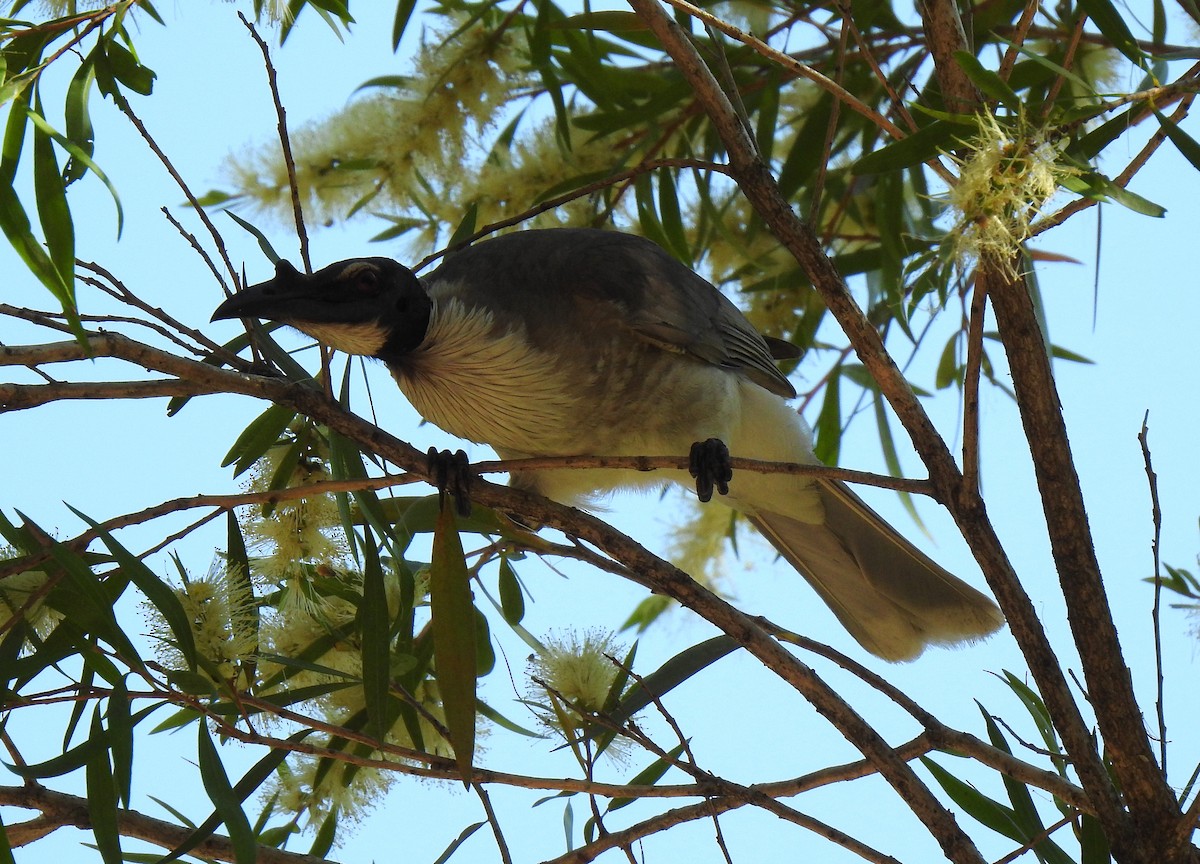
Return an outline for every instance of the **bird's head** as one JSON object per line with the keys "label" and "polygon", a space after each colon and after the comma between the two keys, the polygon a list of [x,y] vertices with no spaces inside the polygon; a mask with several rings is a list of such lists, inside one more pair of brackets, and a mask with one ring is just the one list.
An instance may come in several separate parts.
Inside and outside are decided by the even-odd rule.
{"label": "bird's head", "polygon": [[416,348],[426,335],[432,303],[420,282],[410,270],[386,257],[347,259],[306,276],[286,261],[278,262],[274,279],[253,285],[227,299],[215,311],[211,319],[254,318],[276,321],[295,328],[342,352],[385,359],[401,357]]}

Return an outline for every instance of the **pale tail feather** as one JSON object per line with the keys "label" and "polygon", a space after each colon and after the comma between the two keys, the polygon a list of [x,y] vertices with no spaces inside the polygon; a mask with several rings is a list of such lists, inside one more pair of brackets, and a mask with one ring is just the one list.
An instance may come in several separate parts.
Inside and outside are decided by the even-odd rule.
{"label": "pale tail feather", "polygon": [[944,570],[903,538],[844,484],[837,481],[818,481],[826,522],[818,526],[760,510],[748,515],[751,521],[789,562],[810,582],[847,630],[870,652],[890,661],[912,660],[930,643],[952,644],[981,638],[1001,627],[1004,618],[992,600]]}

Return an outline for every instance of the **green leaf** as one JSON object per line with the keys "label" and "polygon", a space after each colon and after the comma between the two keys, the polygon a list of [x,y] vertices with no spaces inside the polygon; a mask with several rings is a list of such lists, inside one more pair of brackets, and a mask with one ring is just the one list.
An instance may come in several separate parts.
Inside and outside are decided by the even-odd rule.
{"label": "green leaf", "polygon": [[294,410],[285,406],[273,404],[248,425],[239,435],[221,463],[221,468],[236,463],[234,477],[238,476],[276,445],[297,414]]}
{"label": "green leaf", "polygon": [[390,619],[383,572],[375,542],[370,529],[366,527],[363,546],[365,558],[362,599],[357,612],[357,619],[362,635],[362,674],[365,705],[368,719],[366,732],[382,742],[387,731],[388,700],[391,677]]}
{"label": "green leaf", "polygon": [[[664,756],[657,759],[631,779],[625,785],[632,787],[655,785],[675,763],[678,757],[685,750],[685,745],[681,742]],[[613,798],[606,811],[611,812],[622,808],[640,799],[636,797]]]}
{"label": "green leaf", "polygon": [[30,220],[12,185],[23,145],[25,131],[29,115],[28,94],[22,93],[11,107],[0,152],[0,228],[26,266],[58,300],[76,338],[83,342],[85,338],[76,307],[73,283],[66,282],[54,261],[32,233]]}
{"label": "green leaf", "polygon": [[[270,751],[244,774],[232,788],[230,796],[225,799],[227,807],[231,801],[236,812],[241,813],[240,805],[251,795],[274,773],[290,753],[285,748]],[[210,836],[225,820],[224,813],[218,808],[181,844],[160,860],[163,864],[181,857],[189,852]],[[305,729],[289,736],[288,741],[300,742],[315,730]],[[199,723],[201,736],[208,738],[204,720]],[[222,776],[224,772],[218,761],[216,766]],[[209,739],[207,747],[212,748],[212,743]]]}
{"label": "green leaf", "polygon": [[133,91],[143,95],[151,94],[156,73],[141,64],[130,51],[114,39],[110,38],[105,45],[106,66],[112,76]]}
{"label": "green leaf", "polygon": [[521,726],[489,706],[481,700],[477,700],[477,712],[500,726],[511,731],[526,737],[543,738],[547,736]]}
{"label": "green leaf", "polygon": [[223,211],[237,224],[258,240],[259,248],[273,265],[278,263],[282,258],[274,249],[272,245],[264,233],[249,222],[230,210]]}
{"label": "green leaf", "polygon": [[594,30],[608,32],[623,32],[647,30],[648,26],[635,12],[617,10],[590,12],[572,15],[549,24],[550,29],[567,29]]}
{"label": "green leaf", "polygon": [[959,779],[927,757],[922,756],[920,759],[949,797],[969,815],[987,827],[1015,841],[1022,842],[1027,838],[1017,823],[1015,812],[980,792],[965,782]]}
{"label": "green leaf", "polygon": [[138,669],[142,666],[140,656],[115,618],[113,607],[117,597],[110,597],[105,588],[80,557],[61,544],[55,543],[48,547],[52,557],[58,563],[65,578],[47,595],[47,602],[62,613],[71,617],[74,623],[107,642],[121,655],[123,660]]}
{"label": "green leaf", "polygon": [[392,40],[393,51],[398,49],[404,33],[412,14],[416,7],[416,0],[399,0],[397,5],[393,23]]}
{"label": "green leaf", "polygon": [[[117,233],[118,239],[123,231],[123,208],[116,188],[108,177],[91,158],[90,150],[79,145],[57,131],[39,114],[31,112],[29,116],[36,127],[47,134],[70,154],[71,160],[64,170],[61,180],[64,186],[72,182],[68,173],[78,170],[81,175],[83,169],[91,170],[107,189],[115,205],[117,220]],[[82,166],[79,170],[72,166]]]}
{"label": "green leaf", "polygon": [[[233,848],[236,864],[253,864],[256,860],[256,842],[247,817],[241,806],[244,796],[239,797],[232,787],[208,730],[206,721],[198,724],[198,763],[204,788],[221,820],[226,825]],[[173,850],[172,855],[178,854],[178,850]]]}
{"label": "green leaf", "polygon": [[[235,586],[238,593],[248,598],[253,598],[255,594],[245,542],[235,512],[230,509],[227,513],[227,540],[225,560],[226,566],[226,578]],[[259,654],[259,638],[260,616],[258,605],[251,603],[248,608],[239,604],[240,608],[234,610],[234,616],[231,622],[235,637],[243,644],[247,644],[251,647],[247,653],[253,657]],[[253,660],[242,662],[253,664]]]}
{"label": "green leaf", "polygon": [[525,610],[524,596],[519,580],[507,557],[502,555],[499,566],[498,588],[502,613],[506,621],[510,624],[517,624],[522,620]]}
{"label": "green leaf", "polygon": [[12,854],[11,848],[2,819],[0,819],[0,864],[15,864],[15,860]]}
{"label": "green leaf", "polygon": [[447,249],[453,249],[465,242],[475,231],[478,209],[478,203],[472,202],[452,234],[447,244]]}
{"label": "green leaf", "polygon": [[1174,122],[1155,109],[1154,113],[1166,135],[1193,167],[1200,171],[1200,143],[1186,133]]}
{"label": "green leaf", "polygon": [[[1014,811],[1017,823],[1025,833],[1025,841],[1030,842],[1044,833],[1044,825],[1042,820],[1027,786],[1005,774],[1000,774]],[[1033,846],[1035,853],[1044,864],[1073,864],[1072,859],[1056,843],[1044,837]],[[991,743],[999,749],[1011,755],[1011,750],[1005,737],[992,717],[980,703],[976,702],[984,720]]]}
{"label": "green leaf", "polygon": [[609,720],[618,725],[622,724],[653,701],[654,697],[660,697],[696,674],[737,649],[739,645],[732,637],[721,635],[691,646],[668,660],[654,672],[632,686],[621,701],[609,714]]}
{"label": "green leaf", "polygon": [[191,622],[174,590],[163,581],[139,559],[127,550],[96,522],[78,511],[73,511],[99,532],[99,536],[127,577],[150,602],[168,624],[176,643],[190,670],[195,671],[197,654]]}
{"label": "green leaf", "polygon": [[1106,177],[1096,172],[1091,172],[1078,176],[1063,177],[1062,185],[1069,190],[1088,197],[1101,200],[1109,199],[1137,213],[1158,218],[1164,216],[1166,212],[1165,208],[1114,183]]}
{"label": "green leaf", "polygon": [[955,333],[950,337],[945,346],[938,364],[935,376],[935,386],[939,389],[943,389],[959,381],[958,344],[960,333]]}
{"label": "green leaf", "polygon": [[1021,108],[1021,101],[1018,95],[996,72],[986,69],[976,56],[966,51],[955,51],[954,57],[960,67],[971,81],[986,95],[996,100],[1013,112],[1018,112]]}
{"label": "green leaf", "polygon": [[852,167],[851,172],[857,176],[886,173],[920,164],[937,158],[941,152],[951,150],[969,138],[973,130],[956,123],[944,120],[937,120],[911,134],[861,157]]}
{"label": "green leaf", "polygon": [[69,207],[67,203],[64,181],[57,162],[51,137],[46,130],[48,124],[38,124],[35,118],[41,119],[42,107],[39,95],[30,116],[34,120],[32,153],[33,157],[33,179],[39,220],[50,257],[65,284],[73,286],[75,252],[74,228]]}
{"label": "green leaf", "polygon": [[463,843],[479,828],[487,822],[476,822],[463,829],[455,840],[451,842],[443,852],[432,864],[445,864]]}
{"label": "green leaf", "polygon": [[1099,820],[1089,814],[1084,813],[1079,815],[1081,820],[1080,833],[1080,864],[1108,864],[1112,860],[1110,847],[1107,837]]}
{"label": "green leaf", "polygon": [[827,465],[837,465],[842,430],[840,396],[840,367],[835,367],[830,372],[826,383],[825,394],[815,427],[816,441],[814,452],[819,461]]}
{"label": "green leaf", "polygon": [[338,812],[335,807],[322,822],[317,832],[308,854],[317,858],[324,858],[332,848],[336,835],[336,831],[338,824]]}
{"label": "green leaf", "polygon": [[1115,48],[1140,67],[1145,68],[1145,56],[1134,38],[1123,17],[1110,0],[1079,0],[1079,6]]}
{"label": "green leaf", "polygon": [[452,497],[444,494],[438,524],[434,534],[430,570],[430,595],[435,672],[442,700],[450,740],[464,785],[469,785],[475,741],[477,658],[475,642],[476,633],[475,616],[465,558],[455,520]]}
{"label": "green leaf", "polygon": [[105,731],[102,725],[99,705],[97,705],[92,718],[90,742],[94,742],[87,759],[86,770],[88,813],[97,848],[105,864],[122,864],[117,808],[117,796],[110,764]]}
{"label": "green leaf", "polygon": [[123,677],[114,687],[108,699],[107,715],[114,782],[119,799],[126,808],[130,807],[134,745],[133,728],[128,691]]}

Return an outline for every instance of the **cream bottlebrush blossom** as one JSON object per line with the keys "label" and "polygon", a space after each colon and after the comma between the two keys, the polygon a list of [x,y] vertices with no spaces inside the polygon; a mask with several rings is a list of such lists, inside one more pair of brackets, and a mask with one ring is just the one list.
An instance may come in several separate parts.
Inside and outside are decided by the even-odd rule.
{"label": "cream bottlebrush blossom", "polygon": [[[313,826],[319,826],[332,815],[352,823],[360,822],[384,796],[394,780],[395,775],[372,767],[364,767],[304,754],[293,754],[288,761],[281,763],[271,781],[264,785],[260,798],[272,800],[277,811],[299,817],[306,815]],[[338,837],[346,837],[339,830]]]}
{"label": "cream bottlebrush blossom", "polygon": [[964,159],[953,158],[961,166],[958,181],[947,193],[948,201],[958,214],[958,219],[948,236],[959,260],[985,259],[1002,264],[1009,263],[1030,235],[1030,226],[1057,190],[1061,181],[1078,171],[1057,161],[1058,149],[1048,138],[1045,130],[1031,127],[1023,117],[1015,118],[1013,128],[1002,127],[995,117],[987,113],[979,115],[979,133],[968,145],[971,154]]}
{"label": "cream bottlebrush blossom", "polygon": [[[223,557],[217,557],[204,576],[185,580],[182,586],[173,589],[188,620],[198,655],[209,662],[197,668],[199,674],[210,675],[210,669],[215,669],[216,683],[228,682],[235,678],[238,665],[256,659],[257,639],[252,622],[257,613],[257,602],[246,576],[230,571]],[[183,654],[175,645],[175,635],[157,608],[147,601],[142,604],[149,622],[151,634],[159,640],[156,652],[161,663],[168,668],[182,670],[188,668]]]}
{"label": "cream bottlebrush blossom", "polygon": [[[275,584],[282,583],[285,593],[281,605],[296,603],[302,606],[321,603],[321,598],[311,589],[311,570],[299,565],[306,564],[337,566],[344,560],[345,542],[336,500],[332,494],[318,494],[304,498],[281,501],[265,516],[243,520],[243,530],[254,549],[261,554],[252,561],[254,572],[261,580]],[[285,486],[291,488],[330,479],[321,443],[313,441],[298,461]],[[249,491],[264,491],[269,489],[290,449],[288,444],[271,448],[254,466],[248,486]]]}
{"label": "cream bottlebrush blossom", "polygon": [[[602,711],[620,669],[611,657],[619,662],[625,655],[624,647],[616,642],[614,634],[597,630],[589,630],[581,637],[575,632],[551,634],[544,639],[541,649],[530,658],[528,670],[531,701],[540,704],[539,719],[550,729],[571,738],[572,730],[562,728],[563,711],[593,713]],[[543,703],[544,699],[551,700],[550,706]]]}
{"label": "cream bottlebrush blossom", "polygon": [[[455,226],[468,206],[476,206],[476,223],[487,224],[516,216],[529,210],[539,194],[579,177],[609,170],[615,171],[621,168],[621,154],[615,153],[611,144],[601,139],[575,143],[569,148],[562,146],[555,134],[553,119],[549,119],[524,131],[507,151],[494,151],[487,163],[476,172],[462,172],[447,178],[442,195],[427,203],[426,209],[441,225]],[[520,229],[594,226],[604,204],[597,196],[582,196],[523,222]],[[410,236],[415,248],[425,248],[437,242],[436,230],[431,227]]]}
{"label": "cream bottlebrush blossom", "polygon": [[[43,597],[37,596],[47,586],[48,576],[44,571],[30,570],[13,574],[0,580],[0,627],[6,628],[15,616],[21,615],[39,637],[46,638],[63,616],[45,603]],[[18,557],[15,549],[0,546],[0,563]]]}
{"label": "cream bottlebrush blossom", "polygon": [[[427,196],[417,178],[422,177],[436,189],[453,186],[463,175],[468,153],[486,151],[479,140],[513,93],[522,91],[526,76],[518,47],[519,29],[511,28],[496,34],[478,23],[450,37],[463,21],[453,20],[448,31],[434,34],[419,50],[412,73],[400,87],[351,103],[341,113],[295,132],[292,143],[300,197],[309,213],[323,220],[345,218],[354,205],[370,195],[378,203],[402,210],[419,203],[422,207],[437,206],[440,195]],[[274,144],[250,153],[231,156],[225,168],[237,190],[264,210],[290,219],[291,202],[286,165]]]}

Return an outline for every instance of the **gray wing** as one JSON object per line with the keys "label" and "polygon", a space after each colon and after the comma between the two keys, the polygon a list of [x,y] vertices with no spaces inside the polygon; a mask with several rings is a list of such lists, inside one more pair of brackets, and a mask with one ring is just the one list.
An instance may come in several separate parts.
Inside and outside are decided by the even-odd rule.
{"label": "gray wing", "polygon": [[479,243],[448,256],[443,264],[425,279],[432,295],[448,294],[489,307],[499,318],[523,327],[531,341],[547,347],[562,343],[565,331],[586,340],[605,330],[619,330],[671,352],[678,353],[742,374],[763,388],[789,399],[797,393],[776,366],[773,357],[788,353],[776,345],[773,349],[719,290],[650,241],[634,235],[594,229],[548,229],[514,233]]}

